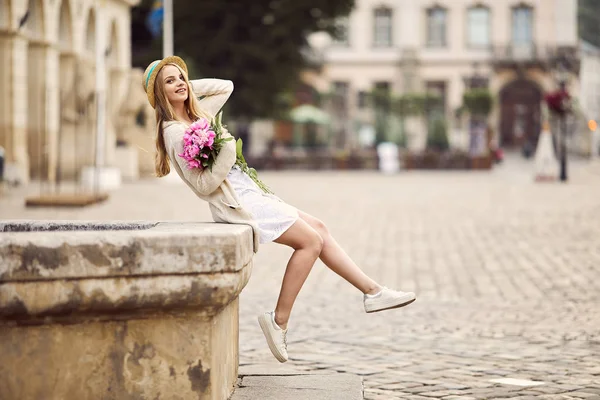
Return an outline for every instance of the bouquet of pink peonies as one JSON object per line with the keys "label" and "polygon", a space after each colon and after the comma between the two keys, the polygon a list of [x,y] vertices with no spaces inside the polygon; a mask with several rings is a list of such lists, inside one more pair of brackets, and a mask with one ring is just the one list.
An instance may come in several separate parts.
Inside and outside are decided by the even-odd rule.
{"label": "bouquet of pink peonies", "polygon": [[211,171],[217,156],[223,145],[228,141],[233,140],[232,137],[222,138],[223,127],[221,120],[222,113],[219,113],[215,119],[209,123],[208,119],[202,118],[192,123],[186,131],[183,138],[183,153],[177,155],[186,160],[188,169],[195,169],[193,168],[203,169],[207,168]]}

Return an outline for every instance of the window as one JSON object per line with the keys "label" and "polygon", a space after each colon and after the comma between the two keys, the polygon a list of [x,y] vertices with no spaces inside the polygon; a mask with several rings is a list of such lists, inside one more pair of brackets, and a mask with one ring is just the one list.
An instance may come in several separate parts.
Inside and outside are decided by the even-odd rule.
{"label": "window", "polygon": [[70,48],[71,44],[71,17],[68,6],[67,2],[63,1],[61,4],[59,22],[59,42],[62,48]]}
{"label": "window", "polygon": [[387,112],[390,110],[391,102],[390,98],[391,94],[391,86],[390,82],[382,81],[378,82],[375,82],[374,89],[374,93],[373,104],[377,110],[381,110]]}
{"label": "window", "polygon": [[349,46],[349,18],[345,17],[336,21],[336,29],[339,37],[333,41],[338,45],[345,46]]}
{"label": "window", "polygon": [[358,94],[358,102],[357,100],[358,107],[359,109],[363,109],[367,107],[368,103],[368,95],[366,91],[359,91]]}
{"label": "window", "polygon": [[26,21],[26,27],[31,37],[36,38],[42,38],[44,29],[43,22],[42,8],[42,4],[40,0],[29,0],[28,13],[29,13],[28,17]]}
{"label": "window", "polygon": [[347,108],[347,103],[349,88],[348,82],[340,81],[333,81],[334,103],[334,107],[337,113],[341,114],[345,112]]}
{"label": "window", "polygon": [[427,47],[445,47],[447,44],[446,36],[447,24],[447,10],[441,7],[435,7],[427,10]]}
{"label": "window", "polygon": [[468,29],[467,36],[468,34],[467,42],[469,47],[488,47],[490,44],[490,12],[488,8],[480,6],[469,8],[467,17]]}
{"label": "window", "polygon": [[532,35],[533,27],[533,8],[526,6],[519,6],[512,9],[512,35],[513,45],[517,46],[530,45],[533,39]]}
{"label": "window", "polygon": [[392,10],[387,8],[379,8],[374,11],[374,47],[392,47]]}

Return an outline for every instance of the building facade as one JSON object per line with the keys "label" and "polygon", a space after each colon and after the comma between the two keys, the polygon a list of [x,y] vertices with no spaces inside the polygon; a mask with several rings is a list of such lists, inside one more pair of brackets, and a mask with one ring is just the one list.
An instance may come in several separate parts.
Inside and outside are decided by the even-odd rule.
{"label": "building facade", "polygon": [[[395,95],[410,93],[431,93],[440,97],[451,143],[459,147],[468,147],[467,125],[460,113],[464,91],[470,87],[488,87],[495,99],[489,122],[500,144],[506,147],[517,147],[528,141],[536,141],[543,117],[541,103],[544,92],[557,88],[557,65],[562,64],[568,78],[569,90],[578,94],[578,71],[577,0],[357,0],[355,9],[340,25],[344,37],[325,47],[321,52],[322,64],[318,73],[307,72],[305,80],[319,90],[342,94],[346,101],[333,112],[346,116],[347,122],[343,129],[349,135],[345,145],[355,145],[362,125],[374,123],[374,115],[366,110],[368,94],[377,88]],[[405,129],[409,148],[422,149],[425,145],[426,127],[416,123]]]}
{"label": "building facade", "polygon": [[0,0],[0,103],[0,145],[6,150],[6,162],[13,179],[26,183],[31,178],[52,181],[75,178],[82,167],[94,164],[96,142],[96,71],[97,13],[101,12],[105,23],[102,37],[105,44],[106,76],[106,120],[105,163],[109,165],[115,162],[115,152],[122,106],[126,104],[130,86],[131,63],[130,32],[130,8],[140,0]]}

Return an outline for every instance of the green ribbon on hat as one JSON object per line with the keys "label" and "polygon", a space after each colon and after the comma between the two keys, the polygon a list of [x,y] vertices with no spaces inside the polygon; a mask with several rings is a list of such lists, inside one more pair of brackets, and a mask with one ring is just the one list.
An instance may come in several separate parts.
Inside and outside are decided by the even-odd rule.
{"label": "green ribbon on hat", "polygon": [[160,62],[161,61],[156,61],[152,67],[150,69],[146,78],[145,86],[145,90],[147,90],[149,79],[152,74],[152,73],[156,67]]}

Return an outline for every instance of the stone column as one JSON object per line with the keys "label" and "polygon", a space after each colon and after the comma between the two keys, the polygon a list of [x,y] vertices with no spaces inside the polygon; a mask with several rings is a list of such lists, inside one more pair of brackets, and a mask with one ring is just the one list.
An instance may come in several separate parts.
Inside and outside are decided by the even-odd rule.
{"label": "stone column", "polygon": [[42,222],[16,222],[0,223],[0,377],[0,398],[25,400],[42,398],[72,400],[169,398],[223,400],[230,396],[238,379],[238,296],[249,279],[253,254],[252,228],[242,225],[203,223],[130,223]]}
{"label": "stone column", "polygon": [[0,101],[0,117],[0,128],[3,132],[0,136],[0,143],[6,150],[7,169],[11,179],[16,179],[24,184],[29,183],[29,160],[27,148],[28,87],[27,76],[28,49],[27,39],[13,33],[0,35],[0,46],[2,53],[2,67],[0,71],[0,87],[3,91]]}
{"label": "stone column", "polygon": [[57,179],[62,180],[76,180],[80,169],[84,164],[81,159],[81,155],[78,149],[81,141],[90,140],[88,137],[92,137],[91,132],[79,131],[79,116],[76,103],[76,98],[75,94],[77,89],[78,77],[75,66],[76,62],[76,58],[75,54],[69,51],[63,51],[59,53],[58,62],[58,70],[56,75],[58,78],[58,85],[57,89],[59,109],[58,110],[58,120],[59,122],[57,135],[58,149],[57,160],[59,168]]}
{"label": "stone column", "polygon": [[2,32],[0,35],[0,91],[6,95],[0,96],[0,144],[6,151],[7,162],[14,162],[14,158],[12,124],[12,100],[10,95],[11,91],[12,54],[12,42],[13,36],[9,33]]}
{"label": "stone column", "polygon": [[128,89],[128,82],[126,81],[129,71],[115,66],[109,66],[108,70],[107,89],[107,110],[106,133],[106,141],[105,145],[106,153],[106,162],[108,166],[115,166],[116,142],[118,135],[117,128],[120,111],[123,105],[127,101],[126,97]]}
{"label": "stone column", "polygon": [[58,132],[60,124],[60,107],[59,84],[59,55],[58,50],[54,47],[48,47],[46,50],[46,67],[45,71],[46,89],[46,133],[47,155],[47,167],[48,171],[47,178],[50,182],[56,182],[56,178],[58,159]]}
{"label": "stone column", "polygon": [[30,162],[30,177],[35,179],[47,180],[49,170],[47,161],[48,157],[47,137],[47,109],[48,97],[46,84],[47,52],[50,44],[40,41],[38,42],[30,42],[28,46],[28,61],[27,65],[28,97],[27,123],[28,129],[28,154]]}

